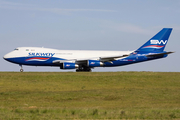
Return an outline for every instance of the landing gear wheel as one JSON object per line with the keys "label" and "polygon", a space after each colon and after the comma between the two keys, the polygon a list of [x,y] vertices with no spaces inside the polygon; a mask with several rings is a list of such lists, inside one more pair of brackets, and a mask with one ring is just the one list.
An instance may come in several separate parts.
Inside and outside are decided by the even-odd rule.
{"label": "landing gear wheel", "polygon": [[20,69],[20,72],[23,72],[23,69]]}
{"label": "landing gear wheel", "polygon": [[93,71],[89,68],[88,67],[85,71],[89,72]]}
{"label": "landing gear wheel", "polygon": [[76,69],[76,72],[91,72],[92,71],[91,68],[84,67]]}

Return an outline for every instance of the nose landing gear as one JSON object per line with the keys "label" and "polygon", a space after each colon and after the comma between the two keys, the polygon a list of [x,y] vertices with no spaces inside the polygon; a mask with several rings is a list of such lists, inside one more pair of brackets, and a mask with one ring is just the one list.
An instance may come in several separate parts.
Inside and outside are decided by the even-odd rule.
{"label": "nose landing gear", "polygon": [[23,72],[24,71],[22,65],[18,65],[21,67],[20,72]]}

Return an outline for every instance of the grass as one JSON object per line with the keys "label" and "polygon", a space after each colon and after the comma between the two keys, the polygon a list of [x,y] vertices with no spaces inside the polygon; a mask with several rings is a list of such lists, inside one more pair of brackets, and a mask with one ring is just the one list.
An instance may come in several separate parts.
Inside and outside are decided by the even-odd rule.
{"label": "grass", "polygon": [[180,72],[107,72],[78,73],[70,72],[55,73],[51,72],[26,72],[22,73],[14,72],[0,72],[0,120],[20,119],[37,119],[35,120],[42,119],[48,120],[53,119],[180,119]]}

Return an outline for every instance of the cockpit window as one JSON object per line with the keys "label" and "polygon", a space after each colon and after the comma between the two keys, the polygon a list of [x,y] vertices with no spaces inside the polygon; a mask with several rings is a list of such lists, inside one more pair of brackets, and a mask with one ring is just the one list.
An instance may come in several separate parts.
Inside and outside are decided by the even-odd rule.
{"label": "cockpit window", "polygon": [[16,48],[16,49],[13,50],[20,50]]}

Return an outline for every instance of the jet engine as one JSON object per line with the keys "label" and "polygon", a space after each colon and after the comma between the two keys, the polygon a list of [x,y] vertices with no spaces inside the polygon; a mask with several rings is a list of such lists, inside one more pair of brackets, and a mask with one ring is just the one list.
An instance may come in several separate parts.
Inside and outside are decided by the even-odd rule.
{"label": "jet engine", "polygon": [[60,68],[61,69],[74,69],[79,67],[80,66],[74,63],[61,63]]}
{"label": "jet engine", "polygon": [[105,65],[103,63],[103,62],[96,60],[88,60],[87,62],[87,66],[90,67],[97,67]]}

